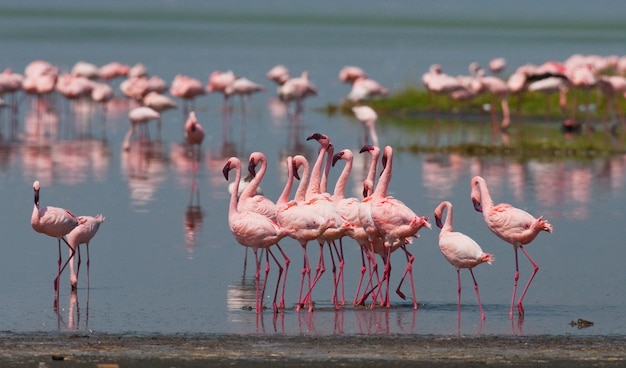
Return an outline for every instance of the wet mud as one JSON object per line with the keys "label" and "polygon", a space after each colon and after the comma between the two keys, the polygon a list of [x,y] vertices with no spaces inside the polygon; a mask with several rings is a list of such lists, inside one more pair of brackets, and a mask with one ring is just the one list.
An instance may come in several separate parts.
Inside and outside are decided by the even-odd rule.
{"label": "wet mud", "polygon": [[524,367],[626,367],[626,337],[510,336],[466,337],[392,336],[347,336],[341,335],[321,336],[215,335],[155,335],[145,336],[123,335],[39,335],[27,334],[0,337],[0,367],[96,367],[103,368],[126,367],[302,367],[318,366],[331,367],[446,367],[501,366]]}

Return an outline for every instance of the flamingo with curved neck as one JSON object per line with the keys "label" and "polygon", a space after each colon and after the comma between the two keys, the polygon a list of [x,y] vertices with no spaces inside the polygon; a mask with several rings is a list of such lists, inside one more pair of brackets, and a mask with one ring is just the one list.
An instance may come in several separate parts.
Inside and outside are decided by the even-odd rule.
{"label": "flamingo with curved neck", "polygon": [[277,223],[269,218],[258,213],[244,209],[238,210],[238,188],[241,177],[241,161],[236,157],[230,157],[223,168],[223,174],[227,181],[231,170],[236,170],[235,187],[231,194],[229,205],[228,223],[231,231],[238,243],[246,247],[253,249],[255,255],[256,267],[255,279],[256,283],[256,313],[262,312],[265,287],[265,282],[262,290],[260,290],[260,260],[258,254],[259,249],[266,251],[266,258],[265,281],[269,272],[269,256],[271,256],[278,267],[279,271],[273,303],[274,314],[279,310],[276,301],[281,277],[284,269],[270,249],[271,245],[277,245],[282,238],[292,235],[292,230],[282,227]]}
{"label": "flamingo with curved neck", "polygon": [[[434,209],[434,217],[437,225],[441,230],[439,236],[439,246],[442,253],[446,260],[455,267],[457,272],[458,292],[458,314],[460,322],[461,294],[461,288],[460,269],[464,268],[469,270],[472,277],[482,320],[484,320],[485,316],[482,305],[479,292],[478,284],[473,272],[473,268],[478,265],[485,262],[489,264],[495,259],[493,255],[484,253],[482,249],[478,243],[468,236],[462,233],[453,231],[453,205],[448,201],[443,201]],[[444,209],[448,211],[444,223],[442,219]]]}
{"label": "flamingo with curved neck", "polygon": [[481,176],[475,176],[471,181],[471,199],[474,205],[475,211],[482,212],[487,227],[496,235],[513,246],[515,253],[515,260],[516,270],[514,276],[514,282],[509,315],[512,319],[519,275],[518,256],[518,249],[521,249],[533,266],[533,271],[517,303],[518,313],[521,318],[524,314],[524,309],[522,303],[528,289],[539,268],[527,251],[523,245],[531,243],[542,230],[551,233],[553,229],[552,225],[541,216],[536,218],[527,212],[523,210],[506,203],[494,204],[489,192],[486,182]]}

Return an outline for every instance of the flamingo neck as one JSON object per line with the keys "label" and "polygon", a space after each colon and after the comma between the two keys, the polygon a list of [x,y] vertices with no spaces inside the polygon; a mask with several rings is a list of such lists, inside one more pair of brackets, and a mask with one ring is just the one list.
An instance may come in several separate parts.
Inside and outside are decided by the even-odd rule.
{"label": "flamingo neck", "polygon": [[387,146],[385,149],[385,154],[387,162],[381,174],[378,184],[377,184],[373,194],[375,196],[382,197],[386,197],[388,188],[392,175],[392,162],[393,156],[392,152],[391,147]]}
{"label": "flamingo neck", "polygon": [[364,182],[365,183],[367,183],[372,184],[367,187],[369,188],[367,193],[364,193],[364,197],[371,196],[373,193],[374,184],[377,167],[377,165],[379,157],[379,152],[378,152],[371,154],[371,161],[368,173]]}
{"label": "flamingo neck", "polygon": [[293,163],[292,158],[290,155],[287,159],[287,169],[288,173],[287,176],[287,180],[284,188],[276,203],[277,206],[288,202],[289,196],[291,192],[293,184]]}
{"label": "flamingo neck", "polygon": [[308,162],[304,158],[302,161],[303,170],[303,174],[295,194],[294,200],[298,202],[302,202],[306,200],[307,194],[307,189],[309,186],[310,174]]}
{"label": "flamingo neck", "polygon": [[235,162],[236,175],[232,192],[229,204],[229,212],[230,214],[234,214],[238,212],[237,209],[238,199],[239,185],[241,178],[241,166],[240,162]]}
{"label": "flamingo neck", "polygon": [[327,151],[327,147],[321,145],[318,155],[317,159],[312,168],[307,190],[306,191],[305,197],[308,198],[313,195],[321,193],[321,180],[322,175],[321,170],[325,155]]}
{"label": "flamingo neck", "polygon": [[326,152],[326,160],[324,172],[323,172],[320,184],[320,192],[323,193],[327,193],[327,189],[328,175],[329,175],[332,164],[332,158],[334,154],[334,148],[331,144],[331,146],[329,146]]}
{"label": "flamingo neck", "polygon": [[336,183],[334,190],[334,199],[341,199],[345,198],[345,190],[347,183],[352,167],[353,163],[353,159],[351,157],[346,160],[346,163]]}

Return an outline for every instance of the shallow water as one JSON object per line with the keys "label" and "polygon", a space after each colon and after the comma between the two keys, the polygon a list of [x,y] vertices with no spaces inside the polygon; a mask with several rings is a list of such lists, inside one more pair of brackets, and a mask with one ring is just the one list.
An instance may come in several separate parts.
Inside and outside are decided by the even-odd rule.
{"label": "shallow water", "polygon": [[[314,159],[318,144],[304,140],[312,132],[328,133],[337,149],[359,149],[363,142],[362,125],[350,117],[325,116],[316,109],[339,101],[349,90],[337,80],[337,73],[344,64],[358,64],[391,90],[415,83],[432,62],[441,63],[451,74],[464,74],[470,61],[487,62],[491,57],[505,56],[512,68],[523,63],[565,58],[574,53],[622,54],[625,32],[613,23],[623,9],[598,9],[576,2],[568,13],[547,8],[538,14],[528,8],[517,9],[517,22],[488,21],[507,11],[489,2],[444,14],[447,3],[429,9],[402,2],[365,4],[360,13],[348,13],[350,3],[322,9],[310,4],[307,16],[297,2],[285,9],[276,1],[277,16],[251,2],[236,2],[213,9],[202,2],[163,2],[147,13],[138,6],[115,1],[107,11],[66,0],[34,10],[10,1],[0,8],[2,49],[0,66],[22,71],[29,61],[42,58],[68,70],[79,59],[100,65],[113,60],[146,65],[150,73],[169,81],[180,72],[205,80],[213,69],[229,69],[268,86],[268,91],[247,101],[245,110],[234,100],[229,115],[222,115],[220,96],[206,96],[195,102],[198,118],[208,132],[203,147],[203,157],[194,181],[192,164],[182,147],[182,110],[165,112],[160,141],[151,125],[152,142],[122,151],[122,140],[128,126],[126,101],[110,106],[103,128],[99,109],[84,117],[58,99],[55,114],[36,117],[30,99],[21,102],[18,131],[10,133],[8,111],[2,111],[3,137],[0,152],[0,192],[4,214],[0,227],[5,246],[0,262],[3,321],[0,330],[12,332],[79,331],[153,333],[216,333],[488,335],[521,334],[625,335],[623,251],[626,156],[580,160],[486,158],[417,154],[397,150],[390,192],[420,214],[430,216],[437,203],[449,199],[455,206],[455,229],[471,236],[496,257],[494,264],[475,268],[487,319],[481,325],[470,276],[463,271],[462,315],[457,316],[455,271],[442,257],[437,246],[438,231],[424,229],[410,249],[415,256],[414,273],[419,310],[392,293],[392,309],[332,308],[330,265],[315,291],[316,312],[294,311],[303,253],[295,241],[283,240],[283,247],[292,260],[286,292],[288,309],[275,319],[269,310],[259,315],[242,307],[252,305],[254,265],[250,254],[244,271],[244,248],[236,244],[227,227],[228,188],[220,169],[231,154],[246,160],[251,151],[264,151],[270,163],[263,185],[265,195],[276,200],[286,179],[283,158],[300,152]],[[526,315],[523,323],[508,318],[514,263],[512,248],[491,234],[469,200],[469,181],[475,174],[486,177],[495,201],[511,203],[548,219],[554,226],[554,234],[542,233],[527,249],[541,267],[525,299]],[[36,178],[42,182],[41,203],[69,208],[78,215],[103,213],[107,218],[91,245],[89,287],[84,263],[77,293],[71,294],[67,274],[63,274],[58,311],[54,308],[52,281],[56,273],[57,241],[34,232],[27,221],[32,209],[32,183]],[[277,63],[285,63],[295,74],[306,68],[321,93],[307,102],[300,124],[295,126],[273,102],[273,90],[264,73]],[[346,241],[346,302],[352,301],[360,267],[360,253],[355,243]],[[377,129],[382,143],[400,147],[425,139],[381,121]],[[356,153],[350,193],[357,196],[367,162]],[[405,264],[402,256],[394,254],[393,289]],[[577,8],[590,16],[585,30],[577,28]],[[567,323],[581,318],[595,322],[591,328],[579,329]],[[529,276],[529,263],[521,256],[521,286]],[[267,303],[271,301],[276,269],[270,272]],[[47,126],[48,140],[33,132]],[[317,245],[309,245],[311,259],[317,259]],[[329,182],[333,184],[341,170],[334,168]],[[465,140],[482,130],[469,128]],[[535,27],[523,26],[530,17]],[[89,125],[91,134],[80,134]]]}

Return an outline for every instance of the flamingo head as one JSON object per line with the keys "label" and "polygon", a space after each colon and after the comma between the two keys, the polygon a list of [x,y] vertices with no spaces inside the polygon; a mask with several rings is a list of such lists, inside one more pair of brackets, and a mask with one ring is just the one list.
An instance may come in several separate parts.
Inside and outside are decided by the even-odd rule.
{"label": "flamingo head", "polygon": [[228,180],[229,174],[230,171],[233,167],[231,163],[231,159],[230,161],[229,159],[223,168],[222,172],[226,180]]}
{"label": "flamingo head", "polygon": [[472,196],[472,200],[475,210],[482,213],[483,211],[481,203],[478,199]]}
{"label": "flamingo head", "polygon": [[313,139],[317,141],[323,146],[326,146],[330,145],[330,141],[329,137],[323,134],[319,133],[313,133],[313,134],[306,138],[307,141]]}
{"label": "flamingo head", "polygon": [[249,162],[248,169],[249,172],[253,177],[256,176],[256,167],[257,163],[254,157],[252,157]]}
{"label": "flamingo head", "polygon": [[374,146],[370,145],[365,145],[360,149],[359,153],[368,152],[374,149]]}

